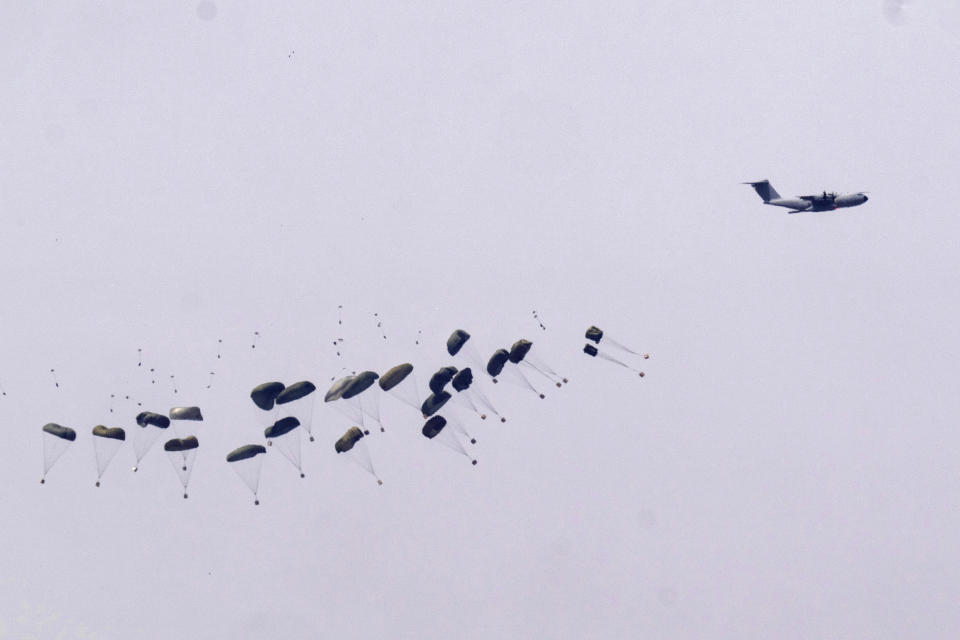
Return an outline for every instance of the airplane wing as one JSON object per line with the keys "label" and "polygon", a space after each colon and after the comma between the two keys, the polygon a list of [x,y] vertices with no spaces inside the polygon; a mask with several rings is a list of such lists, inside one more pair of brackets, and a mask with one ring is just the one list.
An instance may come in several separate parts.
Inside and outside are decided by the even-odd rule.
{"label": "airplane wing", "polygon": [[822,196],[820,195],[802,195],[797,197],[804,200],[811,201],[816,200],[822,198]]}

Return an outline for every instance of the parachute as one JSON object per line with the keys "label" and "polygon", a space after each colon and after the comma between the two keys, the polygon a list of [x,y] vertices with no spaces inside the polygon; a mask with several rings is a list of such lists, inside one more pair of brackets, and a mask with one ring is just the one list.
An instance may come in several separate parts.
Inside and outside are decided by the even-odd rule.
{"label": "parachute", "polygon": [[48,423],[42,427],[44,469],[41,484],[45,484],[45,477],[49,471],[66,450],[71,442],[75,441],[76,437],[76,432],[71,428],[62,426],[55,423]]}
{"label": "parachute", "polygon": [[428,396],[421,406],[421,411],[425,418],[431,416],[446,404],[451,398],[451,393],[442,390],[439,394],[435,393]]}
{"label": "parachute", "polygon": [[184,489],[183,497],[186,499],[188,496],[187,489],[199,443],[195,436],[189,436],[185,438],[175,438],[167,441],[164,446],[173,467]]}
{"label": "parachute", "polygon": [[126,438],[125,431],[121,428],[108,428],[102,425],[97,425],[92,430],[93,440],[93,444],[98,474],[95,486],[99,487],[103,475],[118,450]]}
{"label": "parachute", "polygon": [[483,369],[486,363],[474,343],[471,339],[471,335],[466,331],[461,329],[457,329],[451,333],[446,343],[447,352],[451,356],[458,356],[464,358],[474,367],[479,369]]}
{"label": "parachute", "polygon": [[533,370],[551,381],[559,388],[562,384],[568,382],[567,378],[562,377],[553,370],[545,361],[541,359],[537,353],[531,353],[533,343],[525,339],[520,339],[513,344],[508,356],[511,362]]}
{"label": "parachute", "polygon": [[416,409],[421,405],[416,385],[416,379],[413,373],[413,366],[409,363],[404,363],[390,369],[379,378],[378,383],[382,390],[393,395],[406,404]]}
{"label": "parachute", "polygon": [[342,392],[341,399],[354,402],[360,410],[360,425],[364,424],[363,418],[364,414],[374,419],[380,426],[381,433],[385,430],[380,420],[379,401],[379,395],[376,388],[371,389],[375,381],[379,378],[378,374],[372,371],[363,371],[355,376]]}
{"label": "parachute", "polygon": [[471,459],[473,465],[477,465],[477,460],[471,458],[457,437],[447,428],[448,422],[442,415],[434,415],[426,421],[422,429],[422,434],[429,439],[435,439],[446,447]]}
{"label": "parachute", "polygon": [[346,390],[353,381],[356,376],[350,375],[336,380],[325,395],[325,403],[332,403],[331,406],[347,417],[350,421],[363,425],[363,414],[358,400],[351,402],[343,399],[343,395]]}
{"label": "parachute", "polygon": [[226,460],[251,491],[255,498],[254,504],[259,506],[258,489],[262,464],[262,455],[266,453],[266,448],[261,445],[245,445],[234,450],[226,456]]}
{"label": "parachute", "polygon": [[302,425],[297,418],[292,416],[280,419],[271,426],[265,429],[264,434],[268,441],[276,443],[279,450],[298,470],[301,478],[306,477],[302,470],[300,436],[297,428]]}
{"label": "parachute", "polygon": [[266,382],[255,387],[250,394],[252,400],[257,407],[264,411],[271,411],[274,407],[277,397],[285,388],[284,384],[279,382]]}
{"label": "parachute", "polygon": [[599,345],[601,341],[605,339],[605,345],[613,347],[615,349],[634,355],[643,357],[643,359],[649,359],[649,354],[646,353],[642,355],[623,344],[605,335],[604,331],[595,326],[590,326],[585,333],[585,338]]}
{"label": "parachute", "polygon": [[645,373],[641,370],[637,369],[622,361],[604,352],[599,351],[595,346],[589,343],[586,343],[583,349],[584,353],[592,357],[597,357],[612,362],[637,373],[641,378],[645,376]]}
{"label": "parachute", "polygon": [[[516,364],[511,359],[511,353],[503,348],[497,350],[489,360],[486,369],[489,375],[491,375],[496,383],[501,375],[507,380],[518,386],[532,391],[538,394],[541,399],[545,398],[544,394],[539,392],[529,381]],[[516,366],[509,366],[512,364]]]}
{"label": "parachute", "polygon": [[438,394],[442,392],[447,383],[451,381],[458,371],[457,367],[449,366],[440,368],[430,379],[428,385],[433,394]]}
{"label": "parachute", "polygon": [[170,409],[169,416],[170,420],[195,421],[202,421],[203,417],[200,408],[195,406],[188,407],[175,407]]}
{"label": "parachute", "polygon": [[315,397],[312,393],[317,389],[311,381],[300,381],[285,388],[276,398],[275,402],[278,407],[282,407],[281,411],[287,415],[296,419],[306,432],[310,442],[315,441],[312,432],[312,421]]}
{"label": "parachute", "polygon": [[133,444],[136,461],[133,471],[136,472],[141,461],[146,455],[161,432],[170,426],[170,419],[166,416],[152,412],[142,412],[136,416],[136,422],[141,429],[135,430],[133,440]]}
{"label": "parachute", "polygon": [[364,434],[359,427],[351,426],[335,443],[335,451],[339,454],[346,453],[350,459],[374,477],[377,481],[378,485],[383,485],[382,481],[377,475],[373,466],[372,461],[366,446],[362,439],[364,438]]}
{"label": "parachute", "polygon": [[461,329],[457,329],[452,332],[447,341],[446,344],[449,355],[454,356],[458,353],[471,337],[469,333]]}
{"label": "parachute", "polygon": [[474,379],[471,368],[467,367],[459,371],[451,381],[451,386],[457,393],[452,395],[455,400],[476,413],[485,420],[487,411],[499,416],[502,423],[507,420],[500,415],[484,393],[479,384]]}

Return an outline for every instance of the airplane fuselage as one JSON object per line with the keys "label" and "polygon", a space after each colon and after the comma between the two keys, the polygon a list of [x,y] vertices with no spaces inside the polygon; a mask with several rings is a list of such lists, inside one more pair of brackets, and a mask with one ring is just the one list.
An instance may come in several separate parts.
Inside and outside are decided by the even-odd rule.
{"label": "airplane fuselage", "polygon": [[835,193],[829,193],[825,191],[821,194],[788,198],[780,197],[767,180],[758,182],[748,183],[753,187],[767,205],[789,208],[789,213],[831,211],[836,209],[857,206],[866,202],[869,198],[862,192],[839,195]]}

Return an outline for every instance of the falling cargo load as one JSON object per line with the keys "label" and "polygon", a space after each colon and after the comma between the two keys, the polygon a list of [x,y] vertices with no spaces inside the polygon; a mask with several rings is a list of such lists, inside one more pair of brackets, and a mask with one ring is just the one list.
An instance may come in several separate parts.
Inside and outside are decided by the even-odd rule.
{"label": "falling cargo load", "polygon": [[126,434],[124,429],[118,427],[112,428],[108,428],[102,425],[97,425],[92,429],[93,443],[97,468],[97,476],[96,487],[100,487],[102,477],[110,463],[123,443],[126,439]]}

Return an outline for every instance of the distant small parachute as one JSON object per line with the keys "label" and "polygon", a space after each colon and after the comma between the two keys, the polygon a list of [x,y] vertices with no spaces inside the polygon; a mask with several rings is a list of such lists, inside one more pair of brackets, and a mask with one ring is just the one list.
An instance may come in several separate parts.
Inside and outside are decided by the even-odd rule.
{"label": "distant small parachute", "polygon": [[295,418],[303,428],[311,442],[315,440],[312,434],[312,420],[313,416],[316,386],[311,382],[305,380],[289,385],[276,398],[276,404],[284,415]]}
{"label": "distant small parachute", "polygon": [[495,384],[501,377],[509,382],[538,394],[542,400],[546,395],[537,390],[522,372],[517,364],[510,360],[510,351],[501,348],[497,350],[489,360],[486,367],[487,373],[493,377]]}
{"label": "distant small parachute", "polygon": [[291,416],[280,419],[265,429],[264,436],[270,442],[275,443],[281,452],[294,466],[300,473],[301,478],[306,477],[302,470],[301,457],[300,432],[298,428],[302,425],[297,418]]}
{"label": "distant small parachute", "polygon": [[265,446],[252,444],[239,447],[228,454],[226,460],[255,496],[255,505],[259,505],[258,490],[263,456],[266,452]]}
{"label": "distant small parachute", "polygon": [[141,461],[149,451],[153,444],[162,432],[170,427],[170,419],[164,415],[152,412],[145,411],[137,415],[136,419],[137,425],[141,428],[134,431],[133,444],[136,462],[132,470],[136,472]]}
{"label": "distant small parachute", "polygon": [[62,426],[55,423],[48,423],[42,427],[44,469],[41,484],[45,484],[45,478],[47,474],[56,462],[63,454],[71,443],[76,440],[76,432],[71,428]]}
{"label": "distant small parachute", "polygon": [[97,477],[96,486],[99,487],[101,482],[102,476],[122,444],[126,438],[125,431],[121,428],[108,428],[102,425],[97,425],[92,429],[93,443],[98,475]]}
{"label": "distant small parachute", "polygon": [[451,386],[456,393],[451,394],[456,401],[479,415],[482,419],[486,419],[486,411],[500,417],[502,423],[507,420],[500,415],[483,391],[479,383],[475,381],[471,368],[467,367],[459,371],[451,381]]}
{"label": "distant small parachute", "polygon": [[187,490],[190,477],[192,473],[195,458],[199,443],[195,436],[189,436],[185,438],[175,438],[167,441],[164,446],[164,450],[168,453],[168,457],[184,489],[183,497],[186,499],[188,496]]}
{"label": "distant small parachute", "polygon": [[416,379],[413,373],[413,365],[409,363],[403,363],[392,368],[383,374],[378,381],[380,388],[415,409],[419,408],[421,403],[419,394],[416,385]]}
{"label": "distant small parachute", "polygon": [[354,462],[374,477],[377,481],[378,485],[383,485],[382,480],[376,475],[368,449],[363,441],[364,434],[360,428],[356,426],[351,426],[335,443],[335,450],[338,454],[345,453]]}
{"label": "distant small parachute", "polygon": [[592,357],[597,357],[612,362],[637,373],[640,377],[644,377],[645,373],[641,370],[637,369],[622,361],[598,350],[595,346],[589,343],[586,343],[583,349],[584,353]]}
{"label": "distant small parachute", "polygon": [[477,460],[472,458],[468,453],[454,433],[451,432],[448,421],[442,415],[434,415],[426,421],[422,429],[422,434],[429,439],[438,441],[446,447],[471,459],[473,465],[477,465]]}
{"label": "distant small parachute", "polygon": [[437,394],[441,393],[446,385],[451,381],[458,371],[458,367],[446,366],[441,368],[431,376],[428,386],[432,393]]}

